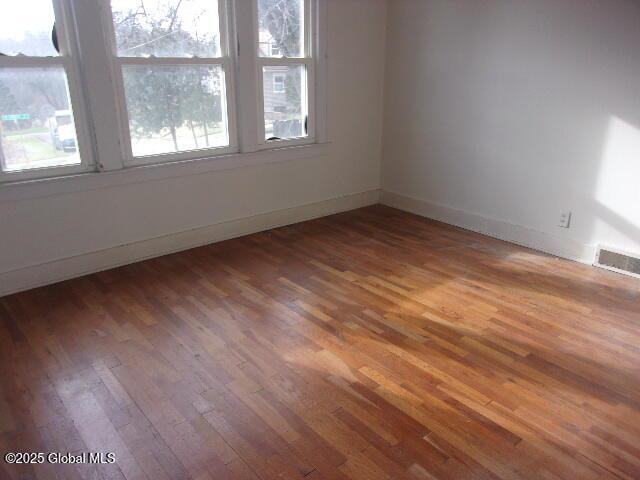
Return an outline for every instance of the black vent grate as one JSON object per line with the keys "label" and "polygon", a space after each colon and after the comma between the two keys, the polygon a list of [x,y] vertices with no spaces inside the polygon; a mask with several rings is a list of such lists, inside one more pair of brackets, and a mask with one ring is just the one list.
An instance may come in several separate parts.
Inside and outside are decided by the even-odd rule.
{"label": "black vent grate", "polygon": [[640,258],[636,258],[631,256],[603,249],[599,252],[598,265],[611,268],[636,275],[640,276]]}

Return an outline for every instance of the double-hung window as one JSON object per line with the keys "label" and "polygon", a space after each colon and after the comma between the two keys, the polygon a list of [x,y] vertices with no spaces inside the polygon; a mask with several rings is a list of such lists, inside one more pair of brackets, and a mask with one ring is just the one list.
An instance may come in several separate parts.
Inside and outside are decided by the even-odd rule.
{"label": "double-hung window", "polygon": [[69,16],[62,1],[54,0],[21,0],[13,2],[4,2],[0,8],[0,180],[15,180],[80,172],[91,169],[91,151],[87,147],[86,122],[80,95],[78,69],[71,30],[67,28]]}
{"label": "double-hung window", "polygon": [[[326,0],[19,0],[0,4],[0,182],[91,172],[113,171],[151,164],[176,162],[173,173],[200,160],[227,166],[273,160],[277,155],[262,155],[258,152],[325,142],[324,105],[326,95],[322,25],[326,22]],[[292,159],[301,150],[293,148],[282,154]]]}
{"label": "double-hung window", "polygon": [[233,69],[229,54],[226,0],[111,0],[112,22],[112,47],[116,69],[115,75],[119,101],[125,163],[151,163],[174,159],[213,155],[230,151],[235,139],[235,127],[227,85],[233,83]]}
{"label": "double-hung window", "polygon": [[258,133],[263,144],[286,141],[290,143],[304,143],[313,137],[314,120],[312,113],[314,102],[313,88],[314,72],[311,20],[311,0],[257,0],[255,4],[256,8],[256,21],[254,27],[258,29],[259,44],[257,49],[259,91],[262,92],[260,119]]}

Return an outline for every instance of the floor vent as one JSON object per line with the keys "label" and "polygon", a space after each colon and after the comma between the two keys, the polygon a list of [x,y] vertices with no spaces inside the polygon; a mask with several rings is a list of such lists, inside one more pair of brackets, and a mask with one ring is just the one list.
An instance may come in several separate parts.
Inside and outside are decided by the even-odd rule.
{"label": "floor vent", "polygon": [[604,247],[599,247],[597,255],[595,265],[599,267],[614,271],[620,273],[640,278],[640,255],[623,252]]}

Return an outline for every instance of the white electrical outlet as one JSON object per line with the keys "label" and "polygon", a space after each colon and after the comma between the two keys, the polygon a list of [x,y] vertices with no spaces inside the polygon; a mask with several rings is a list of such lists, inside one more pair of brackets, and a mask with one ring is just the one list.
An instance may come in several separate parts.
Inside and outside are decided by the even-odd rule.
{"label": "white electrical outlet", "polygon": [[569,229],[571,225],[572,213],[573,212],[562,212],[560,216],[560,220],[558,225],[559,227]]}

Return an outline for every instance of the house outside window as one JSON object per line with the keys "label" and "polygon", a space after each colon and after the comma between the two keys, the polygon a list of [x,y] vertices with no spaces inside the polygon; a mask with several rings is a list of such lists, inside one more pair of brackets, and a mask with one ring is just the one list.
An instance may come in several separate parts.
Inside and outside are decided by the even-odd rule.
{"label": "house outside window", "polygon": [[274,75],[273,78],[273,92],[276,93],[285,93],[285,77],[282,75]]}

